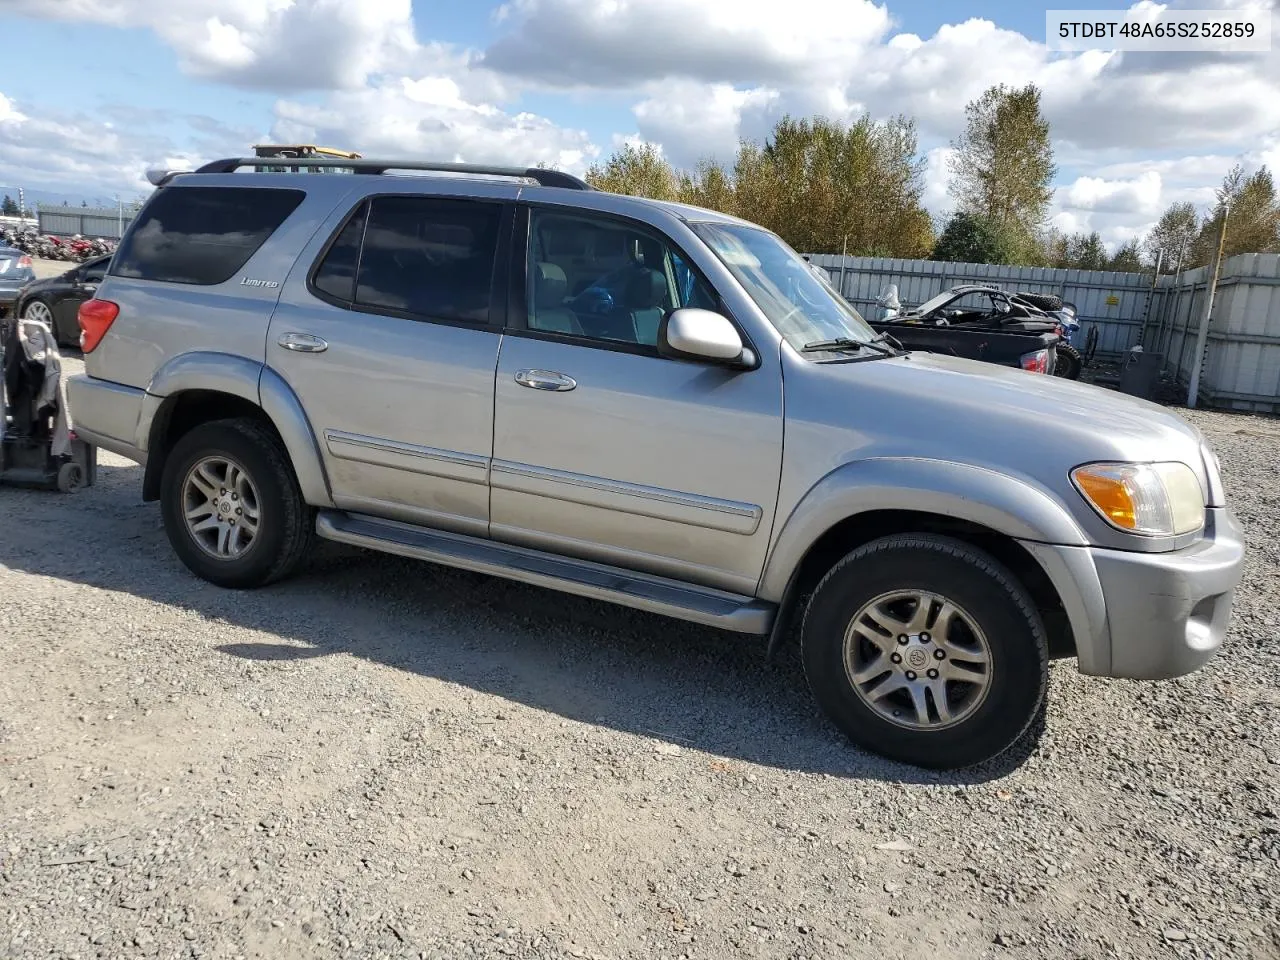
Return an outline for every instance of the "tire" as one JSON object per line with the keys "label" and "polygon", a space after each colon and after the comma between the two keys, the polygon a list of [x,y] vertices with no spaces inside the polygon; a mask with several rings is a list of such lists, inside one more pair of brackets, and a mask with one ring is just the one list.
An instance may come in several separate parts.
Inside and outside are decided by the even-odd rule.
{"label": "tire", "polygon": [[[194,574],[217,585],[232,588],[255,588],[288,577],[306,556],[314,537],[314,510],[304,502],[288,457],[273,432],[261,422],[239,418],[208,422],[194,428],[178,440],[164,462],[160,490],[161,510],[166,533],[176,554]],[[220,493],[216,492],[222,479],[233,476],[228,470],[220,472],[219,464],[233,464],[248,481],[236,480]],[[240,532],[230,525],[223,547],[223,523],[235,524],[238,511]],[[208,508],[189,524],[186,514]],[[247,544],[245,531],[251,524],[256,526]],[[200,499],[209,488],[208,504]],[[195,467],[204,464],[198,478]],[[199,524],[208,529],[192,532]]]}
{"label": "tire", "polygon": [[57,491],[65,493],[75,493],[85,485],[85,472],[79,463],[68,462],[60,465],[55,478],[55,484]]}
{"label": "tire", "polygon": [[1056,354],[1056,362],[1054,376],[1075,380],[1079,378],[1083,365],[1083,360],[1079,352],[1064,340],[1057,343]]}
{"label": "tire", "polygon": [[1097,326],[1091,326],[1086,337],[1086,344],[1084,360],[1087,364],[1092,362],[1096,353],[1099,336],[1099,331]]}
{"label": "tire", "polygon": [[[1048,673],[1047,636],[1039,614],[1025,588],[993,557],[959,540],[924,534],[887,536],[855,549],[831,569],[812,594],[805,616],[801,639],[804,669],[813,695],[828,718],[856,744],[892,760],[933,769],[960,769],[997,758],[1023,739],[1044,705]],[[935,638],[917,624],[905,626],[919,606],[895,595],[932,595],[928,608],[941,626],[940,598],[954,607],[945,638]],[[917,632],[885,637],[862,613],[873,607],[883,622],[902,616],[902,627]],[[878,699],[860,691],[845,664],[852,660],[864,692],[881,685],[894,691]],[[852,631],[855,616],[867,623],[846,649],[846,631]],[[985,672],[978,659],[986,651],[985,681],[981,684],[946,676],[973,678]],[[952,721],[947,724],[937,707],[940,687]],[[907,678],[917,678],[918,699],[904,686]],[[913,666],[937,679],[906,672]],[[895,653],[902,663],[888,663]]]}
{"label": "tire", "polygon": [[23,306],[22,319],[44,322],[50,329],[53,334],[55,342],[59,348],[66,345],[58,328],[55,317],[49,305],[40,299],[34,299]]}
{"label": "tire", "polygon": [[1055,295],[1022,292],[1015,295],[1020,299],[1031,305],[1043,311],[1056,311],[1063,308],[1063,300]]}

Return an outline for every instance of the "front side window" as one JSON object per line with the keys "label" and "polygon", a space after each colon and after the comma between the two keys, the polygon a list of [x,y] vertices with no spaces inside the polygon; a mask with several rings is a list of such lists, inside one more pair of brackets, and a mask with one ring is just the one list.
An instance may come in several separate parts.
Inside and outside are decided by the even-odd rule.
{"label": "front side window", "polygon": [[301,190],[242,187],[169,187],[161,188],[144,209],[112,259],[111,275],[137,279],[201,285],[222,284],[239,271],[302,201],[305,195]]}
{"label": "front side window", "polygon": [[674,309],[693,306],[717,310],[718,301],[713,289],[664,238],[642,226],[610,218],[537,209],[531,212],[528,273],[528,329],[588,338],[609,342],[656,348],[659,327],[664,316]]}
{"label": "front side window", "polygon": [[797,350],[822,342],[849,340],[865,343],[875,340],[875,333],[854,307],[838,294],[828,281],[821,279],[804,259],[777,236],[761,228],[725,223],[706,222],[691,225],[743,287],[782,336]]}
{"label": "front side window", "polygon": [[[381,196],[371,200],[354,288],[354,304],[428,319],[483,324],[489,322],[491,294],[502,207],[498,203],[410,196]],[[330,255],[349,258],[350,245],[355,243],[353,234],[339,252],[337,244]],[[347,289],[340,269],[334,273],[334,290]]]}

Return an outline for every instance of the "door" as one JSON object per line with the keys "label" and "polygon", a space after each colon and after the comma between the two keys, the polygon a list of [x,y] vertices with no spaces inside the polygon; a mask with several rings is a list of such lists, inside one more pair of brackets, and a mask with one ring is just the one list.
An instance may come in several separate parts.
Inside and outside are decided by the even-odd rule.
{"label": "door", "polygon": [[[660,231],[628,219],[534,207],[517,231],[526,242],[524,303],[515,310],[501,350],[497,374],[493,468],[491,474],[491,533],[495,538],[749,594],[753,592],[764,563],[776,502],[782,456],[782,384],[776,355],[749,371],[661,358],[655,346],[662,315],[680,305],[723,310],[713,289]],[[599,251],[598,259],[584,261],[584,251]],[[561,251],[572,251],[572,261],[560,263]]]}
{"label": "door", "polygon": [[503,311],[494,309],[499,272],[505,281],[507,269],[497,269],[498,252],[510,230],[511,208],[499,201],[397,194],[373,197],[355,210],[306,276],[292,277],[271,322],[267,340],[267,363],[281,374],[299,396],[321,448],[337,507],[479,535],[487,535],[488,509],[487,475],[492,451],[493,388]]}
{"label": "door", "polygon": [[110,256],[87,262],[77,269],[65,283],[60,284],[52,299],[51,307],[54,319],[55,329],[71,343],[79,337],[78,314],[80,305],[93,297],[105,274],[110,261]]}

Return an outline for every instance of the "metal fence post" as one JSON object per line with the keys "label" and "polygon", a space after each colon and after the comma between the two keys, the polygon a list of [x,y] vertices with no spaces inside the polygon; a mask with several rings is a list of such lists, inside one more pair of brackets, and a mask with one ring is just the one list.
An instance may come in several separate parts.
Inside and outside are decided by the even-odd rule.
{"label": "metal fence post", "polygon": [[1188,395],[1188,407],[1195,408],[1198,397],[1198,391],[1205,359],[1205,353],[1208,331],[1221,264],[1225,240],[1230,202],[1224,201],[1223,215],[1213,269],[1206,291],[1205,307],[1199,328]]}

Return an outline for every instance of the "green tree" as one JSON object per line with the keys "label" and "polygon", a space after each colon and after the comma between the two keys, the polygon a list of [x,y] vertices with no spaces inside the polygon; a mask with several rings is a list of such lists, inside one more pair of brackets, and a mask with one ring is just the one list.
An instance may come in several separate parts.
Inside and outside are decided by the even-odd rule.
{"label": "green tree", "polygon": [[734,172],[738,209],[742,214],[778,232],[790,245],[807,252],[839,253],[847,247],[849,254],[901,257],[925,257],[933,243],[932,222],[921,202],[924,186],[924,160],[919,157],[915,122],[900,116],[877,122],[866,116],[848,125],[820,117],[805,120],[781,119],[764,145],[742,144]]}
{"label": "green tree", "polygon": [[732,169],[714,159],[701,159],[692,170],[676,172],[656,147],[625,145],[604,163],[590,168],[586,180],[600,189],[667,200],[676,200],[746,217],[774,231],[794,247],[808,253],[848,251],[852,254],[910,257],[926,256],[934,243],[932,221],[920,202],[924,187],[924,162],[919,156],[914,122],[902,116],[879,122],[865,116],[849,125],[821,117],[779,120],[764,143],[741,142]]}
{"label": "green tree", "polygon": [[1013,258],[1016,243],[1007,233],[1002,226],[988,219],[959,210],[948,221],[931,254],[931,260],[942,261],[993,264],[1008,263]]}
{"label": "green tree", "polygon": [[680,202],[732,214],[736,212],[735,192],[732,175],[723,165],[713,160],[705,159],[698,162],[694,170],[681,174],[677,196]]}
{"label": "green tree", "polygon": [[0,211],[5,216],[19,216],[20,212],[17,203],[8,195],[4,195]]}
{"label": "green tree", "polygon": [[1104,245],[1098,232],[1094,231],[1088,234],[1078,233],[1069,238],[1068,247],[1068,264],[1071,268],[1083,270],[1103,270],[1108,268],[1108,256]]}
{"label": "green tree", "polygon": [[596,188],[610,192],[666,200],[676,200],[678,185],[677,177],[671,165],[662,155],[661,150],[648,142],[639,145],[625,144],[602,165],[592,165],[586,175],[586,181]]}
{"label": "green tree", "polygon": [[1041,113],[1041,91],[1033,84],[1016,89],[1001,85],[991,87],[966,106],[966,128],[952,145],[955,151],[950,161],[950,190],[962,212],[991,220],[1019,242],[1016,256],[1023,260],[1036,259],[1037,235],[1045,221],[1053,194],[1052,182],[1057,172],[1048,123]]}
{"label": "green tree", "polygon": [[1192,263],[1197,266],[1211,263],[1216,251],[1223,214],[1227,210],[1227,226],[1223,253],[1224,259],[1240,253],[1259,253],[1280,251],[1280,205],[1273,176],[1265,166],[1251,175],[1246,175],[1242,166],[1236,165],[1225,177],[1217,192],[1217,201],[1213,210],[1203,223],[1193,246]]}
{"label": "green tree", "polygon": [[1162,249],[1161,273],[1173,273],[1187,265],[1187,260],[1200,229],[1200,221],[1194,205],[1189,202],[1177,202],[1170,205],[1162,214],[1157,223],[1147,235],[1143,243],[1143,247],[1149,262],[1153,267]]}
{"label": "green tree", "polygon": [[1107,262],[1106,269],[1119,272],[1142,272],[1145,266],[1140,241],[1135,237],[1120,246]]}

